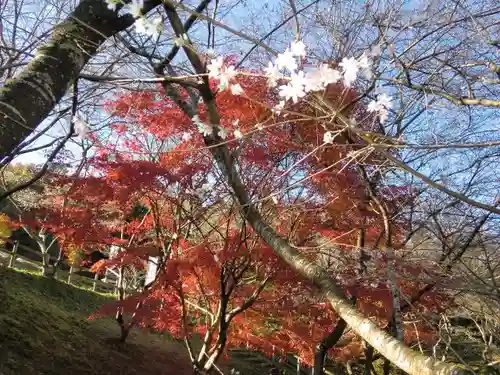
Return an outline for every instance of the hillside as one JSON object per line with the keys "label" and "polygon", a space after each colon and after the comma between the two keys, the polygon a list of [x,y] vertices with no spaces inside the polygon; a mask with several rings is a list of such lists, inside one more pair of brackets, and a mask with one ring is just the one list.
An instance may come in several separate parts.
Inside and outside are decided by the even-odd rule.
{"label": "hillside", "polygon": [[[33,272],[14,270],[0,266],[0,300],[2,304],[0,310],[0,375],[68,375],[133,375],[192,374],[192,370],[183,344],[170,340],[165,336],[133,330],[126,345],[122,347],[117,344],[115,340],[119,335],[118,327],[112,319],[87,320],[88,315],[113,297],[70,286],[60,281],[45,279]],[[272,367],[278,367],[290,374],[296,374],[295,364],[278,364],[259,353],[238,350],[232,352],[231,359],[222,364],[222,371],[229,374],[232,367],[238,369],[242,375],[256,375],[267,374]]]}
{"label": "hillside", "polygon": [[[0,266],[0,375],[29,375],[33,374],[48,375],[133,375],[192,374],[191,367],[183,344],[169,339],[165,336],[133,330],[126,345],[122,347],[115,342],[120,333],[113,319],[86,320],[88,316],[113,297],[82,289],[54,280],[45,279],[34,273],[10,269]],[[230,358],[221,365],[222,373],[229,374],[232,367],[238,369],[241,375],[267,375],[272,367],[278,367],[286,374],[296,374],[296,363],[291,357],[289,363],[277,363],[259,353],[242,350],[233,350]],[[457,342],[452,345],[470,365],[474,363],[480,358],[481,347],[476,342],[464,338],[463,342]],[[345,367],[331,363],[330,373],[345,374]],[[302,369],[301,374],[307,374],[306,369]],[[377,369],[382,363],[374,363]]]}
{"label": "hillside", "polygon": [[92,374],[111,375],[142,374],[192,374],[191,370],[182,345],[169,341],[161,336],[134,332],[129,343],[123,349],[113,343],[113,338],[119,334],[113,321],[109,320],[87,321],[87,316],[99,306],[107,301],[109,297],[73,287],[60,282],[44,279],[36,275],[15,271],[0,267],[0,300],[2,304],[0,312],[0,375],[57,374],[87,375]]}

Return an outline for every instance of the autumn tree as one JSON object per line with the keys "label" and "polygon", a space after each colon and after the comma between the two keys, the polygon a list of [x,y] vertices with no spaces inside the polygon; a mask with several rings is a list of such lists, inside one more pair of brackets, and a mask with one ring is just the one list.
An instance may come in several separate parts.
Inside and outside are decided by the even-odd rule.
{"label": "autumn tree", "polygon": [[[188,4],[166,1],[162,9],[172,31],[172,51],[158,49],[153,37],[158,23],[142,17],[161,3],[147,0],[141,15],[138,11],[121,16],[121,4],[88,0],[81,2],[68,19],[59,24],[52,36],[22,72],[5,85],[0,101],[5,104],[2,153],[8,160],[17,151],[17,147],[51,109],[80,74],[84,66],[106,39],[132,25],[147,36],[147,43],[135,42],[136,36],[123,31],[120,43],[135,56],[142,56],[142,66],[153,66],[156,78],[144,78],[143,83],[163,81],[164,92],[191,120],[181,124],[194,134],[200,127],[214,158],[205,157],[207,168],[214,160],[221,171],[217,182],[226,181],[239,204],[245,219],[262,239],[287,262],[326,292],[332,306],[351,328],[378,346],[379,351],[410,373],[434,371],[433,364],[411,353],[378,330],[352,308],[340,289],[325,271],[309,261],[289,242],[287,231],[278,227],[262,212],[259,204],[254,204],[254,190],[260,190],[259,201],[270,194],[259,188],[291,187],[306,173],[296,166],[308,166],[295,151],[281,163],[288,165],[269,186],[252,186],[252,175],[239,160],[246,149],[258,149],[248,143],[248,130],[233,124],[225,124],[208,79],[205,73],[216,73],[207,53],[190,30],[198,18],[206,19],[209,37],[207,47],[215,48],[216,35],[228,45],[229,33],[252,43],[253,47],[243,60],[256,50],[266,52],[252,55],[254,64],[282,50],[274,38],[277,31],[284,30],[283,43],[303,38],[307,45],[319,44],[314,52],[321,61],[332,60],[332,50],[340,54],[334,57],[335,65],[344,76],[351,77],[367,66],[362,60],[355,62],[349,56],[359,57],[368,50],[373,56],[375,73],[356,84],[357,92],[355,102],[373,100],[370,109],[379,115],[372,117],[390,121],[371,121],[372,128],[366,128],[364,122],[355,121],[337,108],[318,106],[317,121],[323,124],[323,146],[304,159],[313,159],[341,136],[363,146],[346,155],[345,169],[354,163],[362,167],[366,157],[376,155],[375,172],[368,170],[366,183],[378,182],[369,194],[369,207],[389,217],[390,208],[376,203],[385,181],[378,176],[406,181],[399,186],[417,185],[419,197],[428,198],[424,191],[430,187],[453,199],[498,215],[499,210],[491,193],[497,190],[489,172],[497,169],[483,167],[491,160],[498,160],[497,139],[483,136],[492,134],[490,125],[493,111],[498,105],[494,54],[498,44],[492,33],[498,9],[494,3],[463,1],[436,5],[433,1],[421,4],[419,11],[409,11],[407,4],[390,5],[375,2],[357,7],[349,3],[315,2],[299,10],[293,3],[285,5],[292,13],[265,35],[255,38],[228,26],[216,1],[210,17],[204,14],[209,1],[202,1],[196,10]],[[221,143],[220,126],[242,141],[238,147]],[[305,97],[298,83],[282,91],[286,99]],[[244,82],[238,87],[226,74],[226,83],[219,91],[246,92]],[[124,77],[85,75],[95,82],[129,82]],[[187,72],[185,60],[175,67],[172,63],[181,47],[193,69]],[[449,161],[453,157],[468,163],[453,170],[450,163],[440,163],[441,157]],[[386,98],[379,90],[382,82],[387,94],[398,98],[390,109]],[[292,116],[296,109],[288,104],[274,109]],[[386,251],[392,249],[389,232],[384,222]],[[259,9],[259,30],[263,30],[265,12]],[[281,58],[281,64],[291,64],[289,53]],[[291,165],[298,172],[293,180],[288,170]],[[203,103],[201,114],[196,118],[200,96]],[[180,10],[190,15],[182,25]],[[42,96],[37,87],[44,87],[51,94]],[[305,40],[319,34],[321,43]],[[348,21],[339,22],[339,14],[348,16]],[[177,88],[180,83],[186,88],[188,95]],[[393,281],[391,288],[393,296],[398,292]],[[473,172],[463,179],[464,172],[472,168]],[[448,149],[463,151],[446,154]],[[412,361],[400,361],[403,356]],[[459,129],[452,134],[449,129]]]}
{"label": "autumn tree", "polygon": [[[230,192],[222,185],[207,180],[219,181],[217,168],[206,169],[207,150],[203,149],[200,136],[189,131],[190,119],[172,106],[161,89],[158,93],[142,93],[121,96],[109,104],[118,124],[111,126],[115,133],[112,146],[102,142],[97,157],[91,161],[96,173],[104,177],[83,179],[73,187],[71,196],[91,213],[99,202],[114,202],[115,207],[130,207],[131,197],[141,196],[147,215],[152,213],[151,220],[132,221],[121,233],[121,238],[157,238],[155,245],[147,248],[134,246],[129,241],[120,257],[100,263],[104,266],[126,262],[143,262],[155,247],[166,263],[154,283],[143,294],[125,299],[104,308],[101,314],[119,310],[121,319],[127,312],[133,316],[123,333],[136,324],[168,330],[188,343],[195,369],[209,370],[226,348],[244,344],[270,353],[273,346],[278,353],[296,352],[308,365],[313,363],[315,342],[320,341],[340,318],[324,305],[307,280],[302,281],[307,287],[290,287],[290,282],[302,277],[288,270],[258,238],[242,236],[248,228],[233,206],[226,208]],[[316,108],[315,104],[296,109],[301,116],[290,116],[287,121],[274,117],[266,104],[222,91],[216,98],[225,124],[235,135],[256,132],[256,143],[244,138],[228,144],[239,156],[240,169],[259,199],[262,212],[294,245],[313,249],[306,253],[309,258],[317,260],[330,272],[338,273],[347,293],[359,296],[358,304],[364,312],[377,311],[382,326],[390,320],[390,293],[377,294],[380,301],[374,303],[373,292],[385,288],[383,270],[387,267],[383,252],[370,255],[382,261],[377,270],[361,280],[357,272],[362,252],[352,250],[358,243],[358,230],[366,235],[362,248],[376,247],[379,251],[384,225],[375,209],[368,209],[366,187],[356,166],[342,163],[343,153],[355,151],[357,146],[342,136],[315,160],[303,159],[316,147],[315,142],[323,133],[314,120],[304,121],[303,117]],[[387,209],[394,213],[409,198],[406,189],[380,190]],[[266,79],[250,77],[240,80],[241,87],[252,97],[266,97]],[[304,174],[314,175],[300,191],[283,194],[280,190],[290,181]],[[186,217],[185,212],[199,206],[199,199],[207,196],[211,212],[219,211],[215,218],[200,217],[193,211]],[[355,337],[343,353],[339,353],[336,358],[358,358],[362,345]],[[332,104],[343,101],[342,86],[331,86],[324,97]],[[194,353],[190,342],[193,332],[204,335],[204,345],[199,353]],[[397,243],[405,224],[391,219],[391,241]],[[272,330],[260,330],[271,322],[277,325],[279,334]],[[315,320],[312,334],[307,327],[311,321],[311,313]],[[294,310],[299,304],[303,318],[299,319]],[[203,106],[199,105],[199,120],[204,120]],[[404,290],[411,294],[406,288],[418,288],[418,284],[409,283]],[[415,275],[415,270],[405,265],[405,272]],[[257,280],[263,280],[259,287],[251,287]],[[95,220],[101,220],[103,212],[97,212]],[[163,306],[164,312],[157,312],[156,304]],[[257,247],[248,248],[248,242],[256,242]],[[287,300],[289,295],[297,295],[298,299]],[[194,234],[180,228],[187,225]],[[430,299],[429,306],[436,306],[435,300]],[[415,339],[407,332],[409,343]],[[236,306],[236,310],[227,310],[228,306]],[[168,240],[161,242],[166,231]],[[374,166],[378,159],[370,158]],[[285,185],[279,180],[285,175]],[[274,308],[264,308],[270,302]],[[367,286],[360,290],[360,282]],[[226,228],[221,234],[220,225]]]}

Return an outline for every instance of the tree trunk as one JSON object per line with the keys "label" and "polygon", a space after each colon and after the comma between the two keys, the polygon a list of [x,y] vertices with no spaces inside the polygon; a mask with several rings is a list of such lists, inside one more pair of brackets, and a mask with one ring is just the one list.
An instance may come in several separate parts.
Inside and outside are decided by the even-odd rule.
{"label": "tree trunk", "polygon": [[61,247],[59,247],[58,257],[57,258],[53,266],[53,275],[56,279],[57,277],[57,273],[59,269],[61,262],[63,258],[63,251]]}
{"label": "tree trunk", "polygon": [[67,284],[70,285],[71,285],[73,270],[74,272],[73,266],[70,266],[69,274],[68,275]]}
{"label": "tree trunk", "polygon": [[125,343],[130,331],[128,328],[129,327],[121,326],[120,325],[121,330],[120,337],[120,343]]}
{"label": "tree trunk", "polygon": [[53,273],[50,264],[50,254],[47,252],[42,252],[42,276],[45,277],[53,277]]}
{"label": "tree trunk", "polygon": [[[0,161],[13,152],[19,144],[33,132],[42,120],[46,118],[68,89],[77,78],[85,65],[96,52],[106,39],[125,29],[135,23],[131,15],[119,17],[117,13],[108,9],[104,0],[82,0],[67,19],[56,26],[51,37],[44,45],[39,48],[34,57],[20,74],[8,81],[0,91],[0,111],[2,118],[0,125]],[[151,0],[145,3],[144,12],[146,13],[161,3],[161,0]]]}
{"label": "tree trunk", "polygon": [[333,331],[316,347],[315,356],[314,362],[313,375],[323,375],[324,371],[323,371],[325,360],[328,350],[332,348],[341,338],[347,325],[344,319],[340,319],[336,325]]}
{"label": "tree trunk", "polygon": [[[324,293],[335,311],[353,330],[364,339],[386,358],[411,375],[449,375],[470,374],[472,373],[456,365],[438,361],[423,355],[409,348],[402,342],[385,332],[369,319],[360,314],[351,304],[329,273],[306,258],[265,222],[258,211],[251,202],[235,167],[235,162],[227,147],[223,145],[215,138],[205,138],[205,143],[210,146],[214,158],[223,172],[234,193],[244,215],[255,231],[274,251],[296,271],[314,283]],[[213,98],[209,97],[204,97],[209,113],[209,119],[211,124],[219,124],[219,119]]]}
{"label": "tree trunk", "polygon": [[373,368],[373,347],[367,343],[365,341],[365,350],[364,348],[365,356],[365,364],[364,375],[370,375]]}
{"label": "tree trunk", "polygon": [[97,284],[99,280],[99,274],[97,271],[94,276],[93,286],[92,287],[92,291],[95,292],[97,288]]}

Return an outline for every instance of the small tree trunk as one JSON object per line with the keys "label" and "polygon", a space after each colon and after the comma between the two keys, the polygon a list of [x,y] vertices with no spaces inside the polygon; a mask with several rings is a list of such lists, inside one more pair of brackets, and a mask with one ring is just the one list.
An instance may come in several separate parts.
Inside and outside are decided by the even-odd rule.
{"label": "small tree trunk", "polygon": [[14,243],[12,251],[10,257],[8,267],[13,269],[17,255],[18,247],[19,247],[19,243],[18,241],[14,241]]}
{"label": "small tree trunk", "polygon": [[55,263],[54,263],[52,271],[54,277],[57,278],[57,273],[59,269],[59,267],[63,257],[63,252],[61,246],[59,249],[58,256]]}
{"label": "small tree trunk", "polygon": [[365,342],[365,356],[366,360],[364,374],[366,375],[370,375],[373,367],[373,355],[374,351],[372,346]]}
{"label": "small tree trunk", "polygon": [[129,328],[128,328],[123,325],[119,327],[121,328],[120,340],[120,343],[125,343],[130,331]]}
{"label": "small tree trunk", "polygon": [[347,325],[343,319],[340,319],[337,324],[333,331],[327,336],[323,340],[316,348],[315,354],[314,367],[312,373],[314,375],[323,375],[324,371],[323,371],[325,360],[328,350],[332,348],[339,341],[342,336]]}
{"label": "small tree trunk", "polygon": [[42,255],[42,276],[45,277],[51,277],[53,276],[53,272],[51,272],[50,261],[50,254],[47,252],[43,252]]}

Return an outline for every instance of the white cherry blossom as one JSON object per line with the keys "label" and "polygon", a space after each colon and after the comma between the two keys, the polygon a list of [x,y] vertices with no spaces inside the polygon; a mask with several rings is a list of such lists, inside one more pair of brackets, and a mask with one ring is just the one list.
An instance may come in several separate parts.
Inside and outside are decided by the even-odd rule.
{"label": "white cherry blossom", "polygon": [[274,64],[271,62],[269,62],[268,65],[269,66],[264,69],[265,74],[268,79],[268,86],[271,87],[275,87],[277,84],[277,82],[281,77],[282,79],[282,75],[279,70],[278,66]]}
{"label": "white cherry blossom", "polygon": [[112,11],[116,11],[118,5],[121,3],[120,0],[106,0],[107,8]]}
{"label": "white cherry blossom", "polygon": [[307,82],[307,80],[303,71],[299,71],[298,73],[292,73],[290,79],[290,83],[291,83],[296,86],[305,86]]}
{"label": "white cherry blossom", "polygon": [[279,87],[280,91],[279,92],[279,96],[283,97],[287,102],[290,99],[292,99],[293,103],[297,103],[299,98],[305,97],[306,93],[304,90],[304,86],[301,84],[296,84],[295,85],[293,81],[291,81],[286,85],[282,85]]}
{"label": "white cherry blossom", "polygon": [[331,68],[326,64],[322,64],[318,67],[306,73],[306,81],[305,85],[306,91],[316,91],[324,89],[327,85],[338,82],[341,78],[341,75],[339,71]]}
{"label": "white cherry blossom", "polygon": [[291,72],[295,71],[298,67],[297,62],[295,58],[293,53],[287,48],[284,53],[278,55],[276,59],[276,64],[279,69],[286,69],[290,71]]}
{"label": "white cherry blossom", "polygon": [[184,141],[188,141],[192,139],[192,137],[191,133],[185,132],[182,134],[182,138],[180,138]]}
{"label": "white cherry blossom", "polygon": [[379,106],[376,100],[372,100],[368,105],[367,108],[368,112],[377,112],[379,110]]}
{"label": "white cherry blossom", "polygon": [[209,136],[213,134],[213,129],[212,125],[201,122],[201,123],[198,124],[198,129],[200,133],[204,136]]}
{"label": "white cherry blossom", "polygon": [[278,104],[274,106],[272,110],[278,115],[280,114],[282,109],[284,108],[285,104],[285,100],[281,100]]}
{"label": "white cherry blossom", "polygon": [[323,83],[323,82],[319,69],[313,69],[313,70],[306,72],[305,76],[306,80],[304,87],[305,91],[307,92],[314,91],[318,91],[324,88]]}
{"label": "white cherry blossom", "polygon": [[377,95],[377,99],[370,102],[367,107],[368,112],[376,112],[379,117],[380,123],[384,123],[387,120],[389,112],[388,110],[392,107],[391,98],[384,93]]}
{"label": "white cherry blossom", "polygon": [[345,58],[345,56],[339,65],[343,68],[344,82],[345,86],[350,87],[351,87],[352,83],[356,80],[359,69],[358,63],[354,57],[350,58]]}
{"label": "white cherry blossom", "polygon": [[367,79],[371,79],[373,75],[372,72],[372,62],[369,58],[369,56],[365,53],[363,53],[361,57],[358,60],[358,66],[361,71],[361,74]]}
{"label": "white cherry blossom", "polygon": [[324,133],[323,142],[326,144],[333,144],[334,138],[334,136],[332,132],[330,131],[328,131]]}
{"label": "white cherry blossom", "polygon": [[231,65],[230,67],[224,68],[224,67],[220,69],[219,79],[220,81],[220,85],[221,89],[224,89],[229,86],[231,80],[238,74],[235,69],[235,67]]}
{"label": "white cherry blossom", "polygon": [[157,17],[151,20],[149,20],[144,17],[140,17],[135,21],[134,25],[138,33],[144,34],[153,37],[158,37],[162,29],[163,21],[161,17]]}
{"label": "white cherry blossom", "polygon": [[193,121],[193,122],[197,127],[200,133],[204,136],[208,136],[213,134],[213,129],[212,125],[202,122],[198,115],[194,115],[191,120]]}
{"label": "white cherry blossom", "polygon": [[141,17],[142,13],[142,9],[144,6],[144,0],[132,0],[128,6],[127,5],[128,13],[130,13],[134,18],[138,18]]}
{"label": "white cherry blossom", "polygon": [[234,131],[234,135],[236,139],[242,139],[243,137],[243,136],[242,132],[238,129]]}
{"label": "white cherry blossom", "polygon": [[385,123],[387,121],[389,114],[388,110],[383,110],[379,111],[379,120],[381,124]]}
{"label": "white cherry blossom", "polygon": [[379,104],[383,106],[387,109],[391,109],[392,107],[391,99],[387,94],[383,93],[379,95],[378,96],[377,100]]}
{"label": "white cherry blossom", "polygon": [[305,57],[306,55],[306,48],[305,44],[301,41],[296,41],[291,44],[291,51],[294,56],[301,57]]}
{"label": "white cherry blossom", "polygon": [[336,83],[341,79],[341,74],[338,70],[330,68],[327,64],[322,64],[320,68],[321,75],[324,83],[325,87],[329,84]]}
{"label": "white cherry blossom", "polygon": [[143,17],[138,17],[134,23],[135,31],[139,34],[147,34],[146,23],[146,19]]}
{"label": "white cherry blossom", "polygon": [[223,58],[221,57],[216,58],[218,59],[212,59],[210,63],[207,66],[208,73],[210,78],[217,78],[220,74],[221,69],[223,65]]}
{"label": "white cherry blossom", "polygon": [[365,53],[363,53],[358,60],[358,65],[361,70],[366,69],[370,69],[371,67],[371,62],[369,59],[367,54]]}
{"label": "white cherry blossom", "polygon": [[223,127],[219,127],[218,130],[218,136],[222,139],[226,139],[228,135],[228,130]]}
{"label": "white cherry blossom", "polygon": [[197,125],[201,123],[202,122],[198,115],[194,115],[191,119],[193,123],[195,123]]}
{"label": "white cherry blossom", "polygon": [[88,124],[77,116],[76,114],[72,119],[73,124],[75,133],[81,138],[86,138],[88,134],[89,132],[90,134],[90,128]]}

